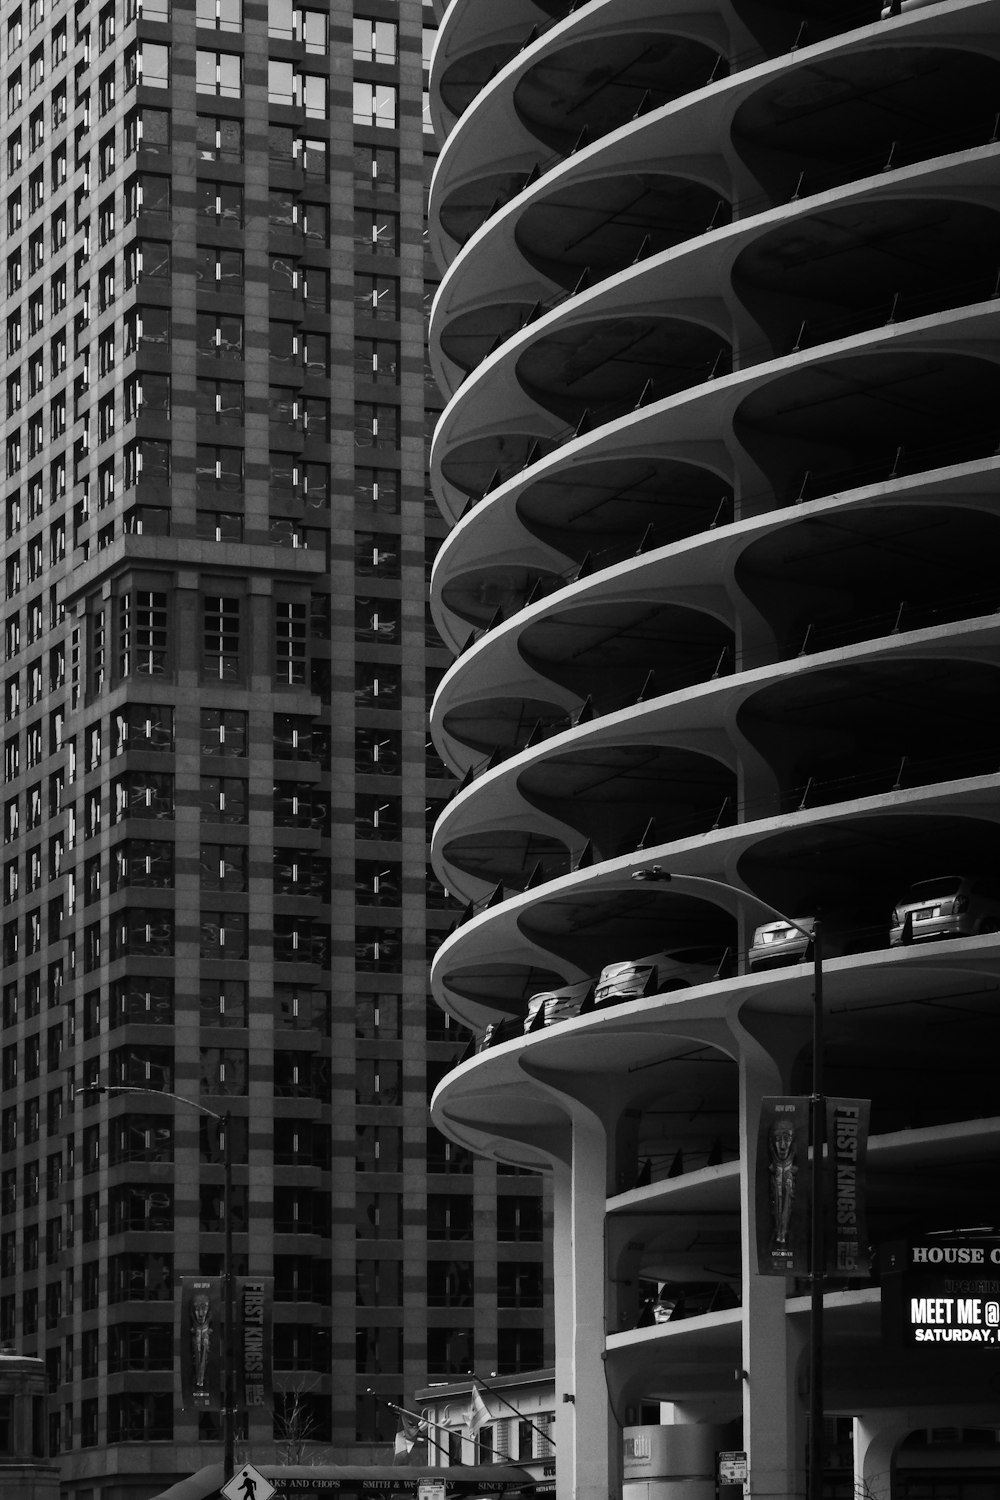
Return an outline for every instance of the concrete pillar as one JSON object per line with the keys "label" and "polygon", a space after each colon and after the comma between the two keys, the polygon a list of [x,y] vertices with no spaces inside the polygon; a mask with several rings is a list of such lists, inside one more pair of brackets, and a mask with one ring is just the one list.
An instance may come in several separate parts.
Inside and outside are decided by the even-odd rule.
{"label": "concrete pillar", "polygon": [[787,1286],[785,1277],[758,1275],[756,1265],[755,1155],[761,1098],[785,1092],[776,1060],[747,1037],[740,1049],[741,1137],[741,1163],[740,1186],[742,1223],[743,1417],[743,1439],[749,1462],[749,1494],[762,1500],[787,1500],[805,1493],[805,1442],[804,1423],[796,1386],[796,1373],[804,1339],[785,1314]]}
{"label": "concrete pillar", "polygon": [[902,1440],[919,1424],[896,1411],[879,1413],[876,1409],[853,1419],[854,1489],[856,1500],[892,1500],[892,1467],[895,1451]]}
{"label": "concrete pillar", "polygon": [[557,1500],[603,1500],[621,1495],[622,1433],[611,1410],[604,1370],[606,1285],[604,1220],[606,1207],[607,1153],[606,1134],[597,1119],[581,1108],[574,1123],[570,1163],[556,1162],[553,1179],[555,1324],[557,1352],[555,1398],[556,1404]]}

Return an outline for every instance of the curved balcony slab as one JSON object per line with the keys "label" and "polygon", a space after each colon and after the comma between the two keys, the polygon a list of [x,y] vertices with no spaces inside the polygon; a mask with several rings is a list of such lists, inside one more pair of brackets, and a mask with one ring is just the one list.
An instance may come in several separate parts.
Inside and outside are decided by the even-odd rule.
{"label": "curved balcony slab", "polygon": [[[483,910],[456,929],[439,948],[431,970],[437,1001],[473,1030],[524,1010],[528,995],[502,983],[502,967],[529,953],[540,972],[557,972],[564,984],[594,977],[603,964],[663,945],[668,932],[676,946],[691,946],[684,926],[694,919],[718,932],[720,912],[734,918],[746,905],[755,921],[754,895],[768,903],[812,905],[829,886],[838,889],[854,865],[865,877],[864,892],[874,883],[887,934],[889,912],[899,890],[930,867],[980,867],[994,843],[1000,812],[995,800],[995,776],[983,776],[767,818],[648,848],[550,880]],[[690,892],[653,885],[639,891],[630,883],[633,872],[657,865],[681,874],[735,882],[731,900],[722,895],[693,899]],[[484,976],[473,994],[463,993],[460,977],[466,970]],[[486,975],[498,975],[493,992]],[[577,937],[567,942],[567,923]],[[697,941],[718,941],[710,935]]]}
{"label": "curved balcony slab", "polygon": [[[811,410],[811,426],[790,431],[794,440],[813,439],[822,455],[824,437],[831,456],[837,449],[843,409],[858,432],[860,450],[870,447],[877,437],[870,387],[877,385],[910,383],[887,421],[884,407],[880,414],[885,449],[926,438],[926,427],[915,426],[911,410],[918,401],[946,403],[942,417],[955,422],[972,400],[963,390],[971,376],[939,376],[941,359],[987,367],[975,341],[991,339],[1000,320],[1000,312],[992,299],[860,333],[752,365],[729,374],[712,375],[665,397],[614,408],[605,420],[595,412],[593,429],[586,433],[558,429],[554,418],[542,413],[517,380],[515,364],[518,349],[540,336],[553,314],[528,328],[485,363],[447,407],[437,427],[432,447],[432,472],[442,490],[458,453],[466,473],[481,467],[485,485],[510,432],[534,432],[563,438],[557,451],[531,468],[533,476],[561,457],[599,456],[601,440],[627,453],[671,451],[716,470],[726,483],[733,483],[734,454],[721,455],[709,435],[742,422],[741,436],[759,421],[755,408],[769,411],[769,388],[811,382],[796,405]],[[963,394],[954,412],[952,389],[961,381]],[[899,371],[878,368],[880,362],[895,361]]]}
{"label": "curved balcony slab", "polygon": [[[860,679],[865,668],[882,672],[886,691],[891,685],[893,663],[899,663],[901,691],[911,694],[902,671],[916,659],[922,672],[929,663],[988,662],[1000,668],[993,614],[943,628],[894,634],[834,651],[777,662],[711,681],[619,710],[557,734],[515,755],[458,792],[439,818],[432,840],[432,861],[442,882],[468,899],[483,899],[497,882],[486,873],[478,883],[447,862],[447,847],[458,831],[487,840],[491,830],[537,825],[573,851],[586,841],[578,828],[540,806],[537,796],[526,798],[519,785],[531,770],[556,757],[643,744],[695,754],[735,772],[747,714],[774,697],[780,717],[783,697],[791,701],[796,683],[807,693],[810,680],[820,681],[833,668],[846,683],[853,668]],[[956,750],[952,782],[965,764]],[[899,762],[887,754],[885,771],[894,773]],[[654,804],[640,820],[643,828],[657,811]],[[962,688],[946,676],[945,686]],[[818,802],[822,793],[818,786],[813,795]]]}

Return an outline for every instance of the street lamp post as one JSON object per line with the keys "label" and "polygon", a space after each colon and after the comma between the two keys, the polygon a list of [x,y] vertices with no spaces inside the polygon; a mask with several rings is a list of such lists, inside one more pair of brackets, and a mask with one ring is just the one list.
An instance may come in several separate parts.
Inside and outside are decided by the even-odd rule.
{"label": "street lamp post", "polygon": [[766,901],[723,880],[700,876],[675,876],[655,866],[633,872],[632,879],[666,883],[685,882],[717,888],[751,902],[802,934],[813,946],[813,995],[811,1123],[812,1134],[810,1240],[810,1301],[809,1426],[807,1464],[807,1500],[822,1500],[824,1460],[824,1305],[825,1255],[823,1205],[823,1164],[826,1118],[823,1063],[824,1051],[823,952],[822,925],[818,917],[810,931]]}
{"label": "street lamp post", "polygon": [[223,1269],[224,1301],[223,1354],[223,1485],[235,1472],[235,1419],[236,1415],[235,1370],[235,1291],[233,1238],[231,1113],[227,1111],[221,1114],[195,1100],[167,1091],[129,1085],[107,1085],[95,1083],[78,1088],[77,1094],[132,1095],[148,1095],[158,1098],[166,1098],[187,1106],[219,1123],[221,1127],[224,1175],[224,1246]]}

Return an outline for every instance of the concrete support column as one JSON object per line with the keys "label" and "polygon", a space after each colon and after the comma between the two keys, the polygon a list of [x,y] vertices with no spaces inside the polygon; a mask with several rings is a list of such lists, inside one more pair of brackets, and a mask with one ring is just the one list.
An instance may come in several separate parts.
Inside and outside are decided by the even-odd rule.
{"label": "concrete support column", "polygon": [[920,1423],[912,1418],[906,1418],[898,1411],[885,1412],[869,1411],[853,1420],[854,1489],[857,1500],[892,1500],[892,1465],[895,1452],[900,1442]]}
{"label": "concrete support column", "polygon": [[749,1044],[740,1048],[741,1134],[741,1217],[745,1228],[742,1237],[743,1439],[749,1460],[749,1494],[762,1500],[787,1500],[805,1494],[805,1440],[804,1423],[796,1385],[797,1369],[804,1336],[794,1328],[785,1311],[787,1288],[785,1277],[758,1275],[756,1265],[755,1155],[761,1098],[784,1092],[778,1064],[762,1048]]}
{"label": "concrete support column", "polygon": [[606,1134],[596,1119],[581,1112],[574,1124],[570,1165],[557,1161],[553,1179],[555,1320],[557,1333],[556,1400],[557,1500],[604,1500],[621,1495],[622,1432],[610,1408],[604,1368],[606,1283],[604,1222],[606,1205]]}

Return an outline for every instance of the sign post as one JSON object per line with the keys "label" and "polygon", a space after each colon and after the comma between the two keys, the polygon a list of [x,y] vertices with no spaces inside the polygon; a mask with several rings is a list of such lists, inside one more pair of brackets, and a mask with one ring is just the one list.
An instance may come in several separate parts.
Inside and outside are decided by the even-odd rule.
{"label": "sign post", "polygon": [[719,1487],[735,1485],[744,1486],[748,1479],[748,1467],[747,1452],[743,1450],[728,1450],[718,1452],[718,1465],[717,1480]]}
{"label": "sign post", "polygon": [[221,1493],[229,1500],[271,1500],[277,1492],[275,1486],[252,1465],[246,1463],[222,1486]]}

